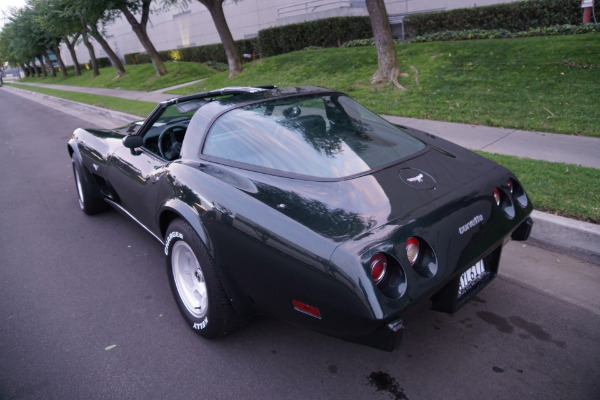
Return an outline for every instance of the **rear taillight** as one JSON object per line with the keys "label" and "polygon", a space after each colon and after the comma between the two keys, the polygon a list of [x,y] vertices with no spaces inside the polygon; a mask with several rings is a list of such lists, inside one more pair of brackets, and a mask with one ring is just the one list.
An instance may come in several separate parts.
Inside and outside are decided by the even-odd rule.
{"label": "rear taillight", "polygon": [[379,284],[384,278],[386,274],[387,270],[387,260],[385,255],[381,253],[377,253],[371,257],[370,266],[371,276],[375,284]]}
{"label": "rear taillight", "polygon": [[497,188],[493,190],[493,195],[496,205],[499,206],[501,202],[501,197],[499,189],[497,189]]}
{"label": "rear taillight", "polygon": [[396,299],[402,297],[406,291],[407,283],[406,274],[398,261],[390,254],[381,252],[377,252],[369,258],[367,268],[371,275],[371,279],[379,291],[388,298]]}
{"label": "rear taillight", "polygon": [[412,267],[417,260],[419,255],[419,242],[417,238],[411,237],[406,242],[406,249],[407,257]]}
{"label": "rear taillight", "polygon": [[527,207],[528,203],[528,199],[526,194],[524,190],[519,183],[513,180],[514,179],[509,179],[507,184],[509,189],[510,193],[516,201],[519,206],[523,208]]}

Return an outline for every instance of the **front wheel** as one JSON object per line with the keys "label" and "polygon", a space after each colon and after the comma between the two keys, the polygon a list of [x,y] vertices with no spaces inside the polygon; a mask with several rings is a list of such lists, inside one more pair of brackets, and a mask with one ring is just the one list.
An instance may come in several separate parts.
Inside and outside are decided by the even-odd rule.
{"label": "front wheel", "polygon": [[77,158],[74,152],[71,157],[72,161],[72,165],[75,182],[78,195],[79,205],[83,212],[89,215],[96,214],[105,210],[108,208],[107,204],[103,201],[102,197],[94,183],[92,177],[82,166],[77,159]]}
{"label": "front wheel", "polygon": [[191,226],[186,222],[180,219],[176,219],[170,224],[166,234],[165,245],[165,253],[167,257],[167,270],[170,286],[180,311],[189,326],[198,334],[207,338],[215,338],[224,336],[234,329],[241,320],[234,311],[228,298],[216,273],[214,263],[205,246]]}

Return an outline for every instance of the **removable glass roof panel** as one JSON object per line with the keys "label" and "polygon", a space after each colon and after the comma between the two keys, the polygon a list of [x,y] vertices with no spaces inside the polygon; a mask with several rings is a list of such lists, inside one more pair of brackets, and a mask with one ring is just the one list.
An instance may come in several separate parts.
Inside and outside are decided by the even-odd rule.
{"label": "removable glass roof panel", "polygon": [[365,108],[347,96],[339,94],[296,96],[288,98],[266,101],[237,108],[227,112],[214,123],[209,132],[202,151],[203,155],[282,172],[330,179],[341,178],[363,173],[404,159],[422,150],[426,145]]}

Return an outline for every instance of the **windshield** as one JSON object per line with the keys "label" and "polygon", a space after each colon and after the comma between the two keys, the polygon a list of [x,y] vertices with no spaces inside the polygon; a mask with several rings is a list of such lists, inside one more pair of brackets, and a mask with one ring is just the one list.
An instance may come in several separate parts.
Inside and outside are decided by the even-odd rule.
{"label": "windshield", "polygon": [[299,174],[317,178],[341,178],[363,173],[398,161],[414,154],[424,148],[424,144],[365,108],[345,95],[336,94],[327,96],[317,95],[274,100],[246,106],[227,112],[214,123],[208,135],[203,150],[204,155],[288,173]]}

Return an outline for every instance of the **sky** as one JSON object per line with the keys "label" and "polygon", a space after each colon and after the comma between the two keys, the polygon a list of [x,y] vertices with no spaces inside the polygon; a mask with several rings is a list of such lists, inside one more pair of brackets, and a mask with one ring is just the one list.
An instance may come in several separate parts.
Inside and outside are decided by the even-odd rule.
{"label": "sky", "polygon": [[25,0],[0,0],[0,30],[4,23],[6,22],[4,18],[4,12],[9,10],[9,8],[14,7],[20,8],[20,7],[24,6],[25,2]]}

